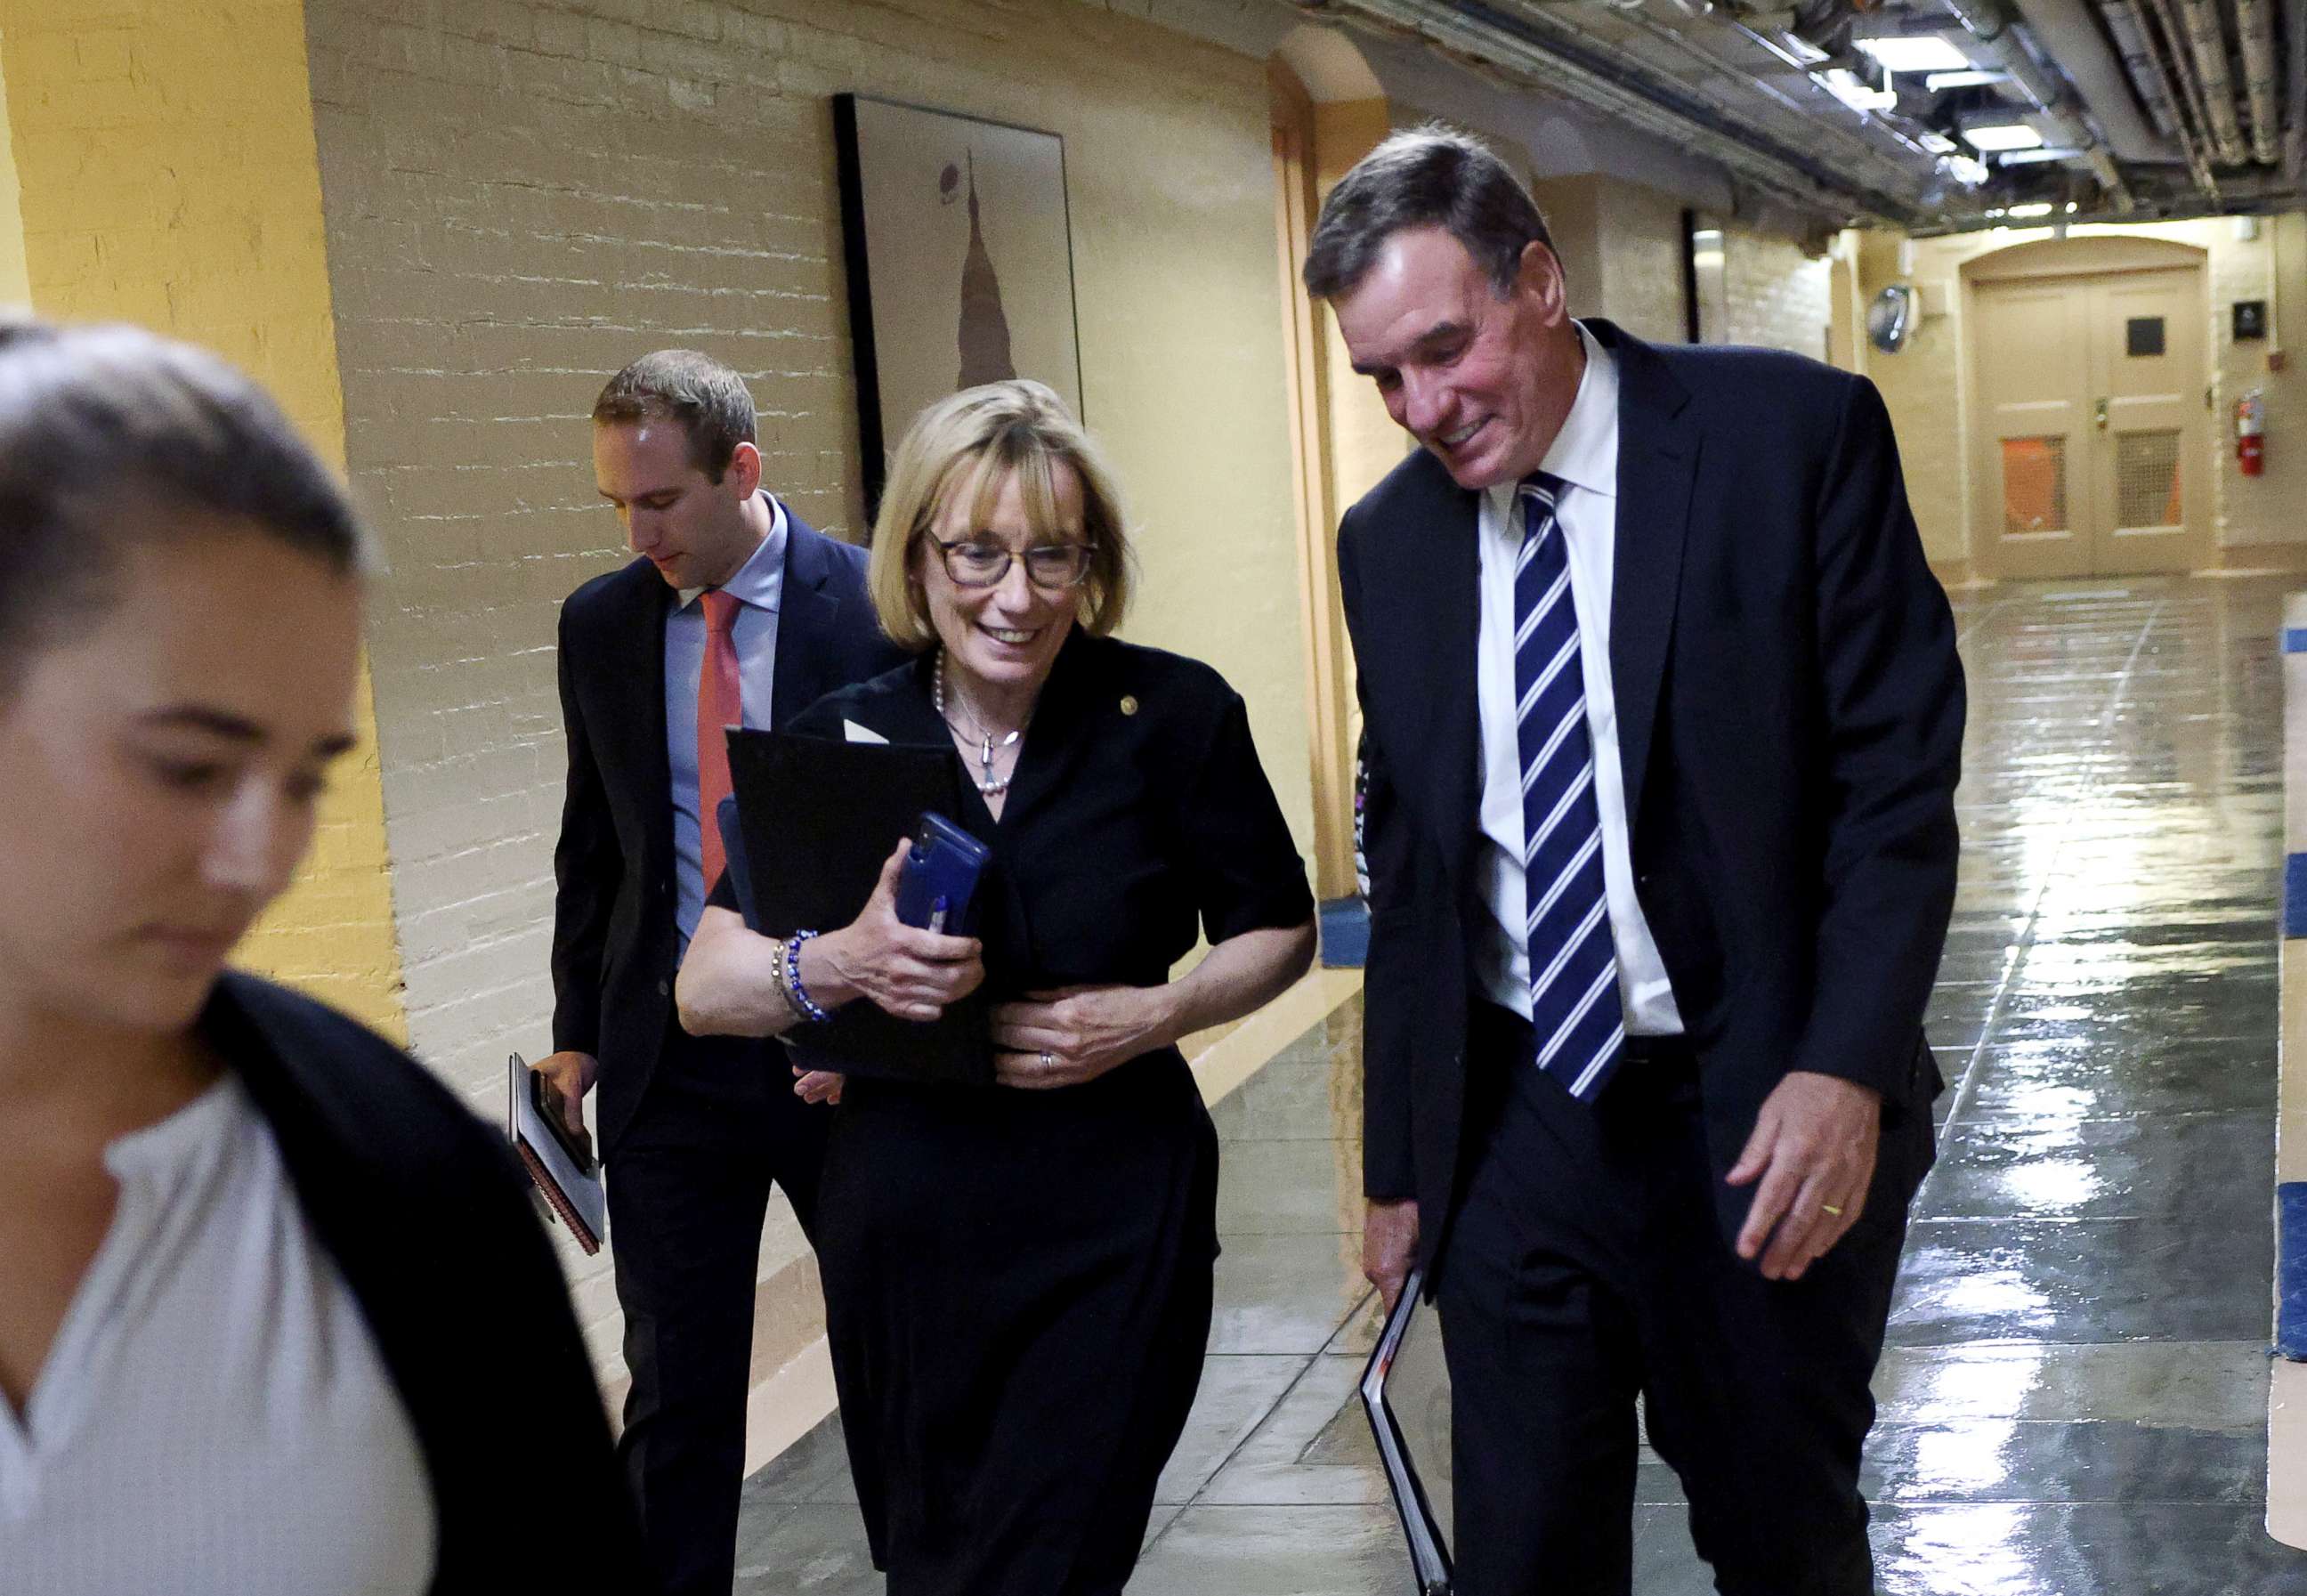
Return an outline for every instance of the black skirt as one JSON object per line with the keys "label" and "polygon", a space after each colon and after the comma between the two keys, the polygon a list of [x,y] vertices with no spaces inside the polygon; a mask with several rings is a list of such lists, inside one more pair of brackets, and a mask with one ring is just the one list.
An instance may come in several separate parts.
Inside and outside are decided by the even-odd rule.
{"label": "black skirt", "polygon": [[1101,1596],[1121,1591],[1140,1549],[1159,1475],[1180,1433],[1199,1380],[1211,1319],[1216,1171],[1215,1132],[1182,1057],[1174,1049],[1146,1055],[1082,1085],[1049,1092],[926,1087],[853,1078],[836,1114],[821,1185],[819,1245],[834,1368],[855,1479],[874,1553],[892,1596]]}

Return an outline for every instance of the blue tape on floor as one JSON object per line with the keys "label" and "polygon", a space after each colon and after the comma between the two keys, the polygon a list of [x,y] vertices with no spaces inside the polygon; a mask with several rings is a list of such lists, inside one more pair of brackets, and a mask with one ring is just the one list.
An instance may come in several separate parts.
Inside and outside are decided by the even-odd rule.
{"label": "blue tape on floor", "polygon": [[2277,1188],[2277,1316],[2276,1349],[2278,1354],[2293,1361],[2307,1361],[2307,1180],[2281,1183]]}
{"label": "blue tape on floor", "polygon": [[2286,857],[2282,915],[2283,935],[2286,939],[2307,937],[2307,853],[2292,853]]}
{"label": "blue tape on floor", "polygon": [[1368,910],[1359,898],[1345,898],[1322,904],[1319,913],[1320,960],[1325,968],[1360,968],[1366,962],[1368,937]]}
{"label": "blue tape on floor", "polygon": [[2285,628],[2282,636],[2282,651],[2287,654],[2307,652],[2307,628]]}

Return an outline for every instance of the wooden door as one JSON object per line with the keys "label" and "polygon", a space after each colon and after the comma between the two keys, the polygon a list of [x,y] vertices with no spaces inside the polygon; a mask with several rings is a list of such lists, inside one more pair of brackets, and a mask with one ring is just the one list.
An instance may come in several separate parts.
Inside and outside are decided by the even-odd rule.
{"label": "wooden door", "polygon": [[1981,283],[1976,299],[1977,395],[1985,429],[1980,453],[1978,523],[1983,528],[1988,575],[2047,578],[2187,571],[2209,562],[2208,505],[2203,470],[2204,319],[2198,268],[2179,268]]}
{"label": "wooden door", "polygon": [[1977,324],[1980,408],[1986,433],[1979,520],[1991,575],[2020,578],[2089,575],[2092,561],[2086,455],[2091,436],[2087,401],[2090,373],[2083,299],[2066,280],[1985,284],[1978,293]]}
{"label": "wooden door", "polygon": [[2095,575],[2187,571],[2209,563],[2210,547],[2201,428],[2205,395],[2204,318],[2195,270],[2126,273],[2090,283],[2084,299],[2089,334],[2094,442],[2091,452],[2091,570]]}

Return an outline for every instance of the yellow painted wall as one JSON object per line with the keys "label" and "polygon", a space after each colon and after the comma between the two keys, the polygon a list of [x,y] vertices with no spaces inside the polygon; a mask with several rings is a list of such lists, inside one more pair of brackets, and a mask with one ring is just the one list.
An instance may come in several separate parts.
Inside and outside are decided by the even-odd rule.
{"label": "yellow painted wall", "polygon": [[[0,66],[21,236],[21,277],[35,310],[55,319],[131,321],[216,349],[264,382],[323,455],[342,469],[345,440],[301,4],[291,0],[105,0],[105,4],[0,0]],[[364,669],[357,695],[361,744],[335,775],[313,849],[296,884],[242,946],[240,962],[309,991],[397,1036],[405,1034],[370,687]],[[13,297],[6,199],[0,191],[0,299]]]}

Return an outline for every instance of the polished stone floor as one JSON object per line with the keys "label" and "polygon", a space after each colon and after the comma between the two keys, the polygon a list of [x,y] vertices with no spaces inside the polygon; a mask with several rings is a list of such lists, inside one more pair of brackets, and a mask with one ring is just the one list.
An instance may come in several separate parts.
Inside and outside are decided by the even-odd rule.
{"label": "polished stone floor", "polygon": [[[1892,1319],[1866,1479],[1885,1596],[2307,1596],[2307,1559],[2262,1533],[2281,805],[2277,626],[2284,580],[2243,579],[2002,585],[1956,598],[1971,693],[1960,897],[1928,1025],[1944,1074],[1941,1161],[1921,1191]],[[1352,1005],[1282,1052],[1214,1111],[1225,1144],[1218,1314],[1199,1404],[1164,1481],[1133,1596],[1338,1596],[1408,1592],[1409,1574],[1352,1386],[1370,1337],[1369,1303],[1358,1278],[1359,1018]],[[739,1590],[843,1596],[880,1590],[867,1561],[832,1420],[747,1483]],[[1697,1596],[1712,1586],[1689,1546],[1674,1476],[1646,1467],[1638,1514],[1637,1596]]]}

